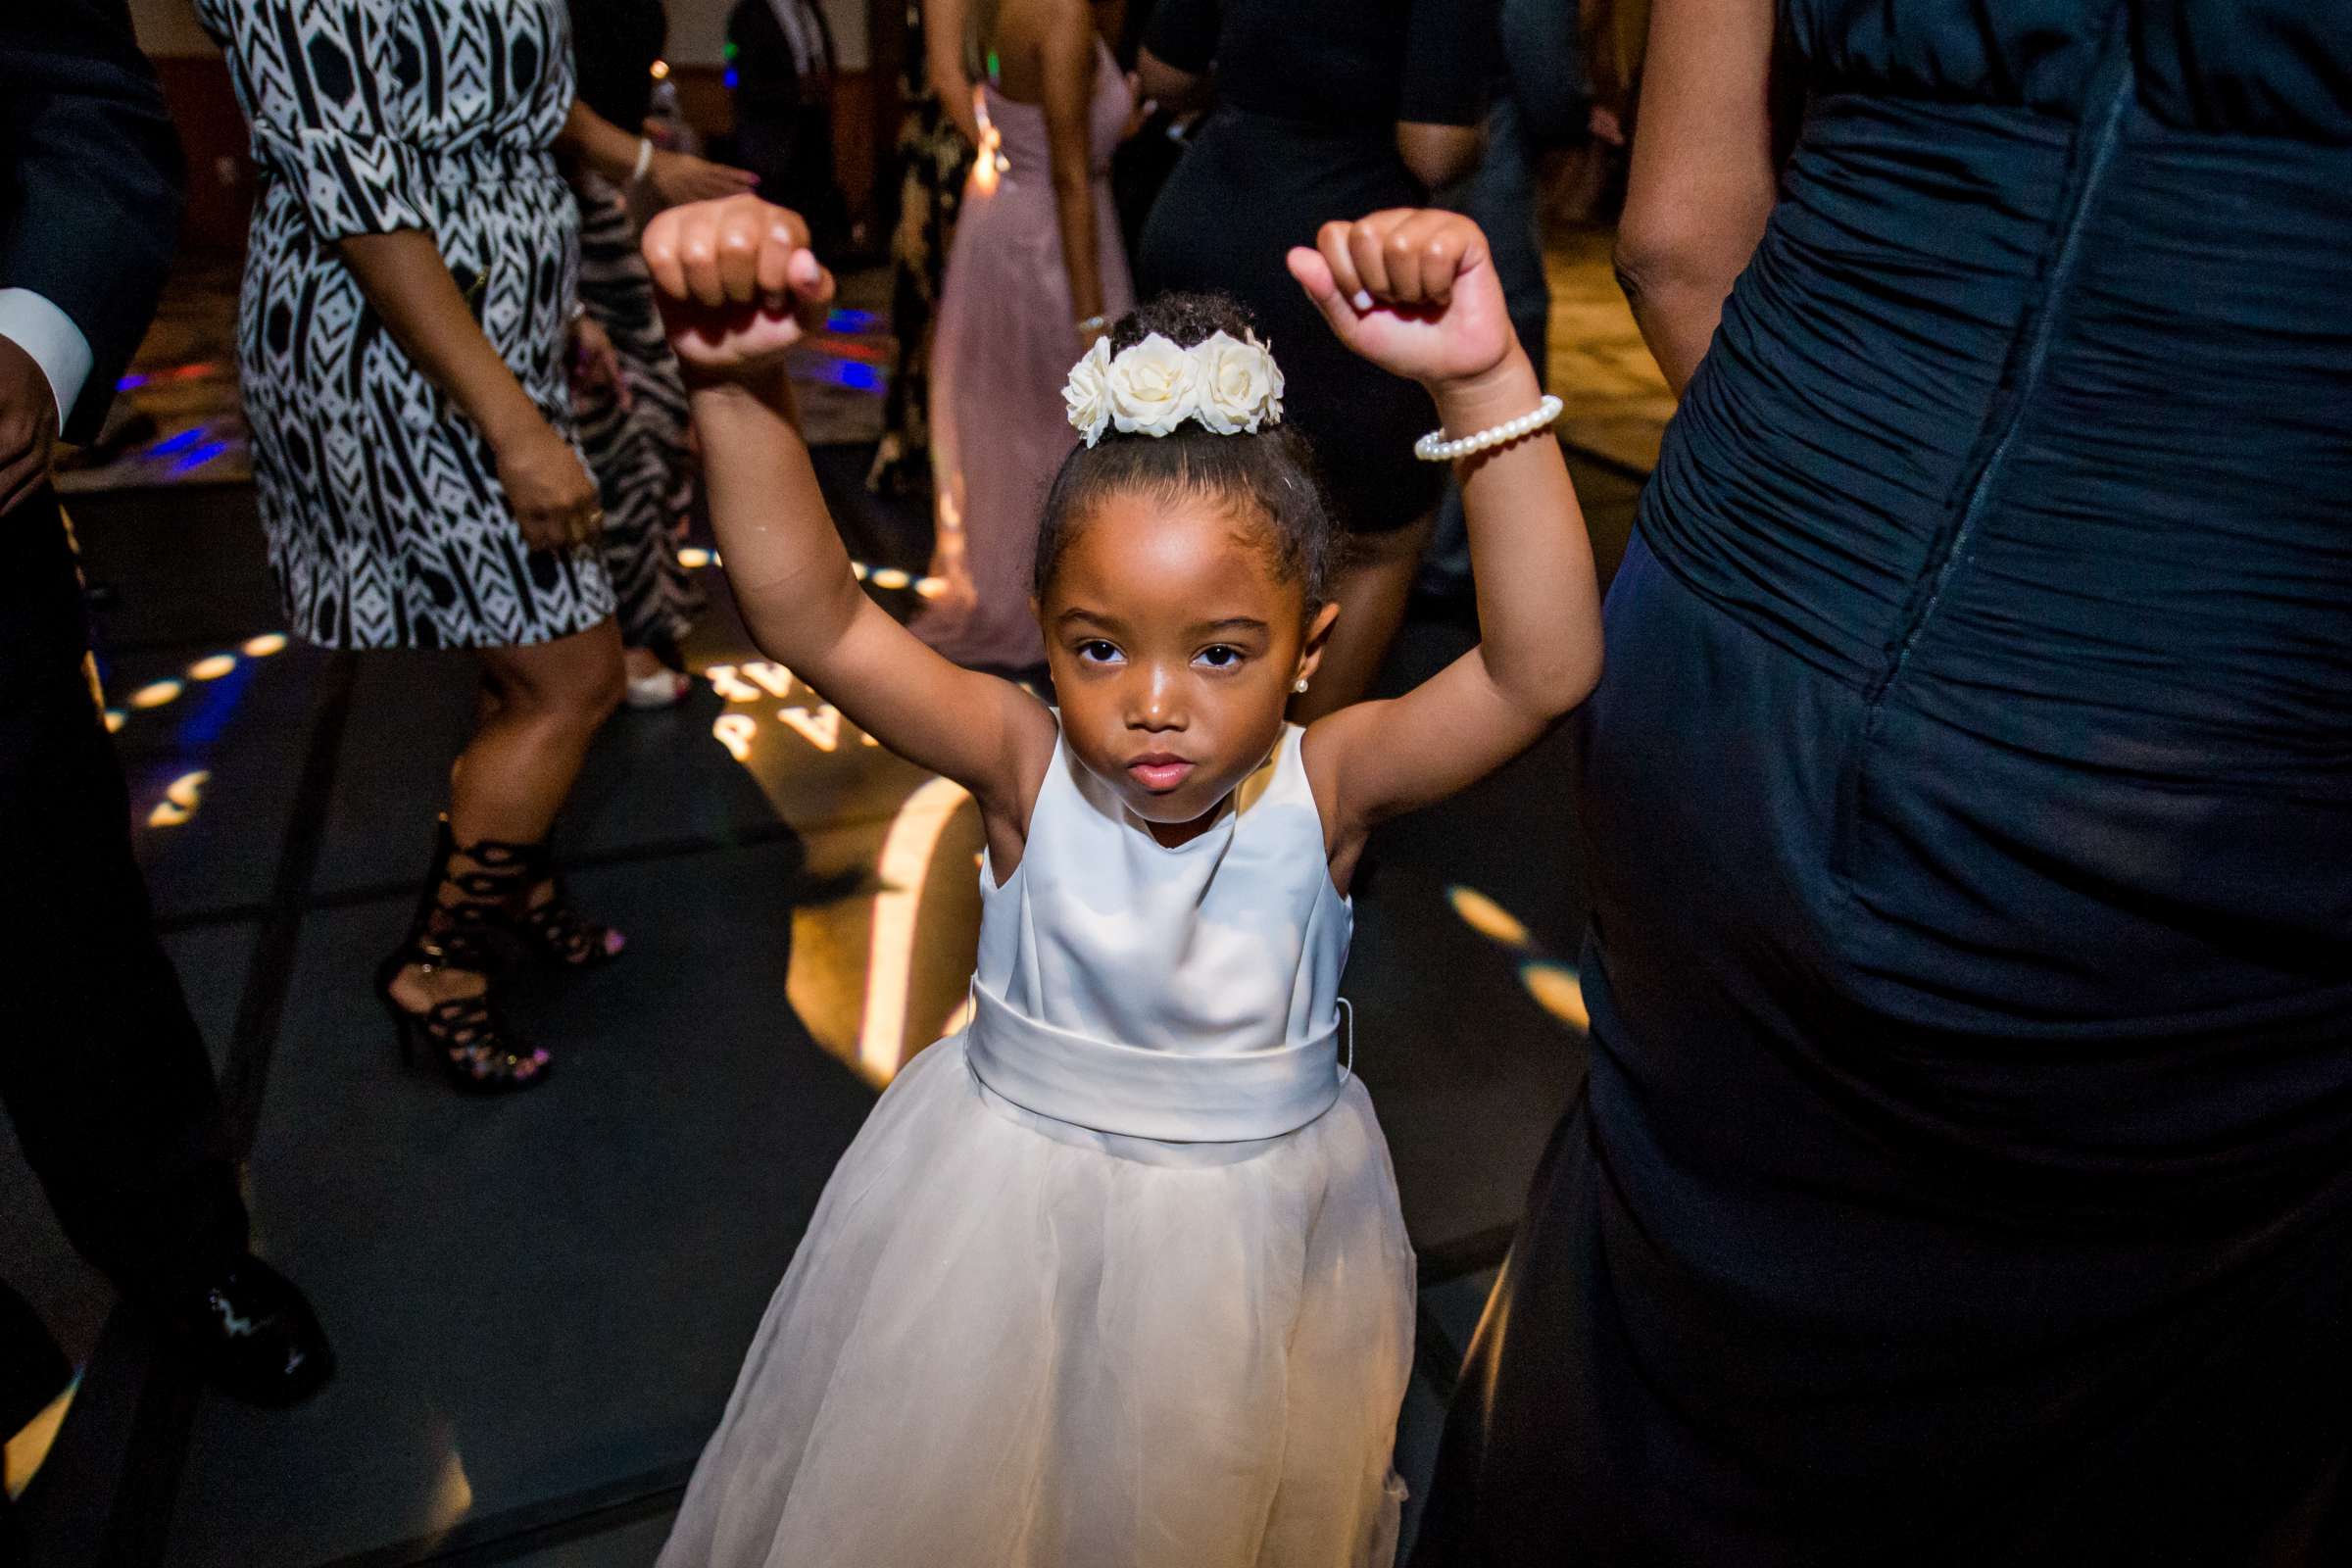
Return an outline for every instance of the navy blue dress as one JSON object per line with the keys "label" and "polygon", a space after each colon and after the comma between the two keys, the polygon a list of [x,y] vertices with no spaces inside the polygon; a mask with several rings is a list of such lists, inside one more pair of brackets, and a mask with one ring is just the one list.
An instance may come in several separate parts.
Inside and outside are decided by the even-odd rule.
{"label": "navy blue dress", "polygon": [[1787,0],[1782,29],[1810,105],[1775,212],[1671,429],[1608,608],[1607,675],[1581,717],[1577,794],[1594,909],[1584,973],[1595,1045],[1588,1087],[1557,1131],[1454,1408],[1416,1565],[2345,1563],[2352,1351],[2352,5],[2298,0]]}

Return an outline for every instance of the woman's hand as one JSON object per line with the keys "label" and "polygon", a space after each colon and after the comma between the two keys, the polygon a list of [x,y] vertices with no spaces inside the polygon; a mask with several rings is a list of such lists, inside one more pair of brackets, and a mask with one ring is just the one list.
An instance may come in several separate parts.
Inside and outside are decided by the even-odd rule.
{"label": "woman's hand", "polygon": [[543,419],[534,420],[495,446],[497,471],[525,542],[535,550],[562,550],[594,540],[603,520],[597,486],[573,447]]}
{"label": "woman's hand", "polygon": [[1323,224],[1315,249],[1294,248],[1288,255],[1289,270],[1348,348],[1394,373],[1420,381],[1434,390],[1476,381],[1505,366],[1517,344],[1484,235],[1471,220],[1444,211],[1396,209],[1355,220]]}
{"label": "woman's hand", "polygon": [[648,225],[642,246],[670,341],[688,374],[706,380],[750,380],[777,367],[788,348],[824,325],[835,280],[808,248],[808,227],[799,215],[747,194],[664,211]]}
{"label": "woman's hand", "polygon": [[719,199],[750,191],[758,184],[758,176],[751,172],[713,163],[692,155],[664,149],[656,149],[647,168],[646,182],[662,205],[672,207],[695,202]]}
{"label": "woman's hand", "polygon": [[627,412],[633,400],[616,350],[607,330],[591,316],[581,315],[572,325],[569,380],[576,399],[599,389],[611,389],[619,409]]}

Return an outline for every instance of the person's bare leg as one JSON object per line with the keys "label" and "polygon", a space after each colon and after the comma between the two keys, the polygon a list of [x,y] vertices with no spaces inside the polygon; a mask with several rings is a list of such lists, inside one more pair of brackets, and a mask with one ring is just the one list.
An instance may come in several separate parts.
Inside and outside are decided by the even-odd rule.
{"label": "person's bare leg", "polygon": [[[535,645],[479,650],[485,694],[475,734],[452,766],[451,834],[460,846],[489,841],[529,845],[545,837],[574,782],[593,735],[619,703],[623,680],[620,641],[610,618],[583,632]],[[480,974],[449,967],[426,971],[410,964],[393,981],[392,992],[402,1007],[420,1013],[441,1001],[480,995],[487,985]],[[452,869],[465,872],[480,869],[462,856]]]}
{"label": "person's bare leg", "polygon": [[1350,561],[1340,574],[1333,597],[1342,607],[1309,691],[1292,702],[1290,716],[1301,725],[1362,699],[1372,686],[1403,617],[1421,557],[1434,527],[1434,513],[1404,527],[1384,533],[1357,535],[1350,540]]}

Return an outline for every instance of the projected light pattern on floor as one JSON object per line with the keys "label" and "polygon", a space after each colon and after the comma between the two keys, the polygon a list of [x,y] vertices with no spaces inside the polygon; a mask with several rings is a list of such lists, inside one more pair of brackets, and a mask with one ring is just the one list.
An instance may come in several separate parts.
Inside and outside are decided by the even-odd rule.
{"label": "projected light pattern on floor", "polygon": [[1466,925],[1503,949],[1522,956],[1516,971],[1522,986],[1544,1010],[1579,1033],[1590,1032],[1590,1018],[1578,969],[1544,951],[1526,924],[1486,894],[1457,883],[1446,890],[1447,902]]}
{"label": "projected light pattern on floor", "polygon": [[147,820],[148,826],[159,828],[182,825],[194,814],[200,803],[201,791],[211,776],[208,770],[199,769],[183,773],[166,786],[163,799],[150,810]]}
{"label": "projected light pattern on floor", "polygon": [[[858,579],[887,591],[910,591],[925,599],[935,599],[947,591],[947,579],[934,575],[916,576],[903,568],[892,566],[874,567],[865,563],[853,560],[851,564],[853,573]],[[697,546],[680,548],[678,555],[680,564],[689,569],[718,568],[723,564],[719,553]]]}
{"label": "projected light pattern on floor", "polygon": [[[796,912],[789,989],[796,1009],[817,1041],[876,1088],[887,1084],[913,1054],[946,1033],[969,971],[977,915],[977,880],[968,868],[979,844],[968,797],[958,785],[911,770],[778,662],[753,660],[708,664],[699,673],[726,709],[711,720],[712,739],[759,779],[785,815],[805,792],[832,803],[829,835],[840,858],[831,874],[853,879],[856,894]],[[845,819],[841,802],[865,801]]]}
{"label": "projected light pattern on floor", "polygon": [[[237,710],[258,662],[281,653],[289,644],[285,633],[268,632],[245,639],[236,652],[220,651],[192,662],[181,678],[162,678],[133,689],[122,706],[103,709],[103,720],[110,735],[123,732],[137,713],[157,713],[172,708],[177,714],[173,748],[189,760],[202,759],[220,739]],[[211,779],[208,769],[190,768],[173,777],[143,818],[151,829],[183,826],[201,808],[203,786]],[[191,709],[174,707],[193,691],[201,691],[204,699]]]}

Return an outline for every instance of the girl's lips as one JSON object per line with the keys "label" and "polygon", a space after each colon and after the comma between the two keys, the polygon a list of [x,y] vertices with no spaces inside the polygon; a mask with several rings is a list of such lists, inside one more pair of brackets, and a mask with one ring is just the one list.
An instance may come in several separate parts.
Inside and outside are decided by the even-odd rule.
{"label": "girl's lips", "polygon": [[1196,766],[1193,761],[1165,756],[1152,756],[1135,760],[1128,766],[1129,773],[1152,793],[1164,793],[1179,786]]}

